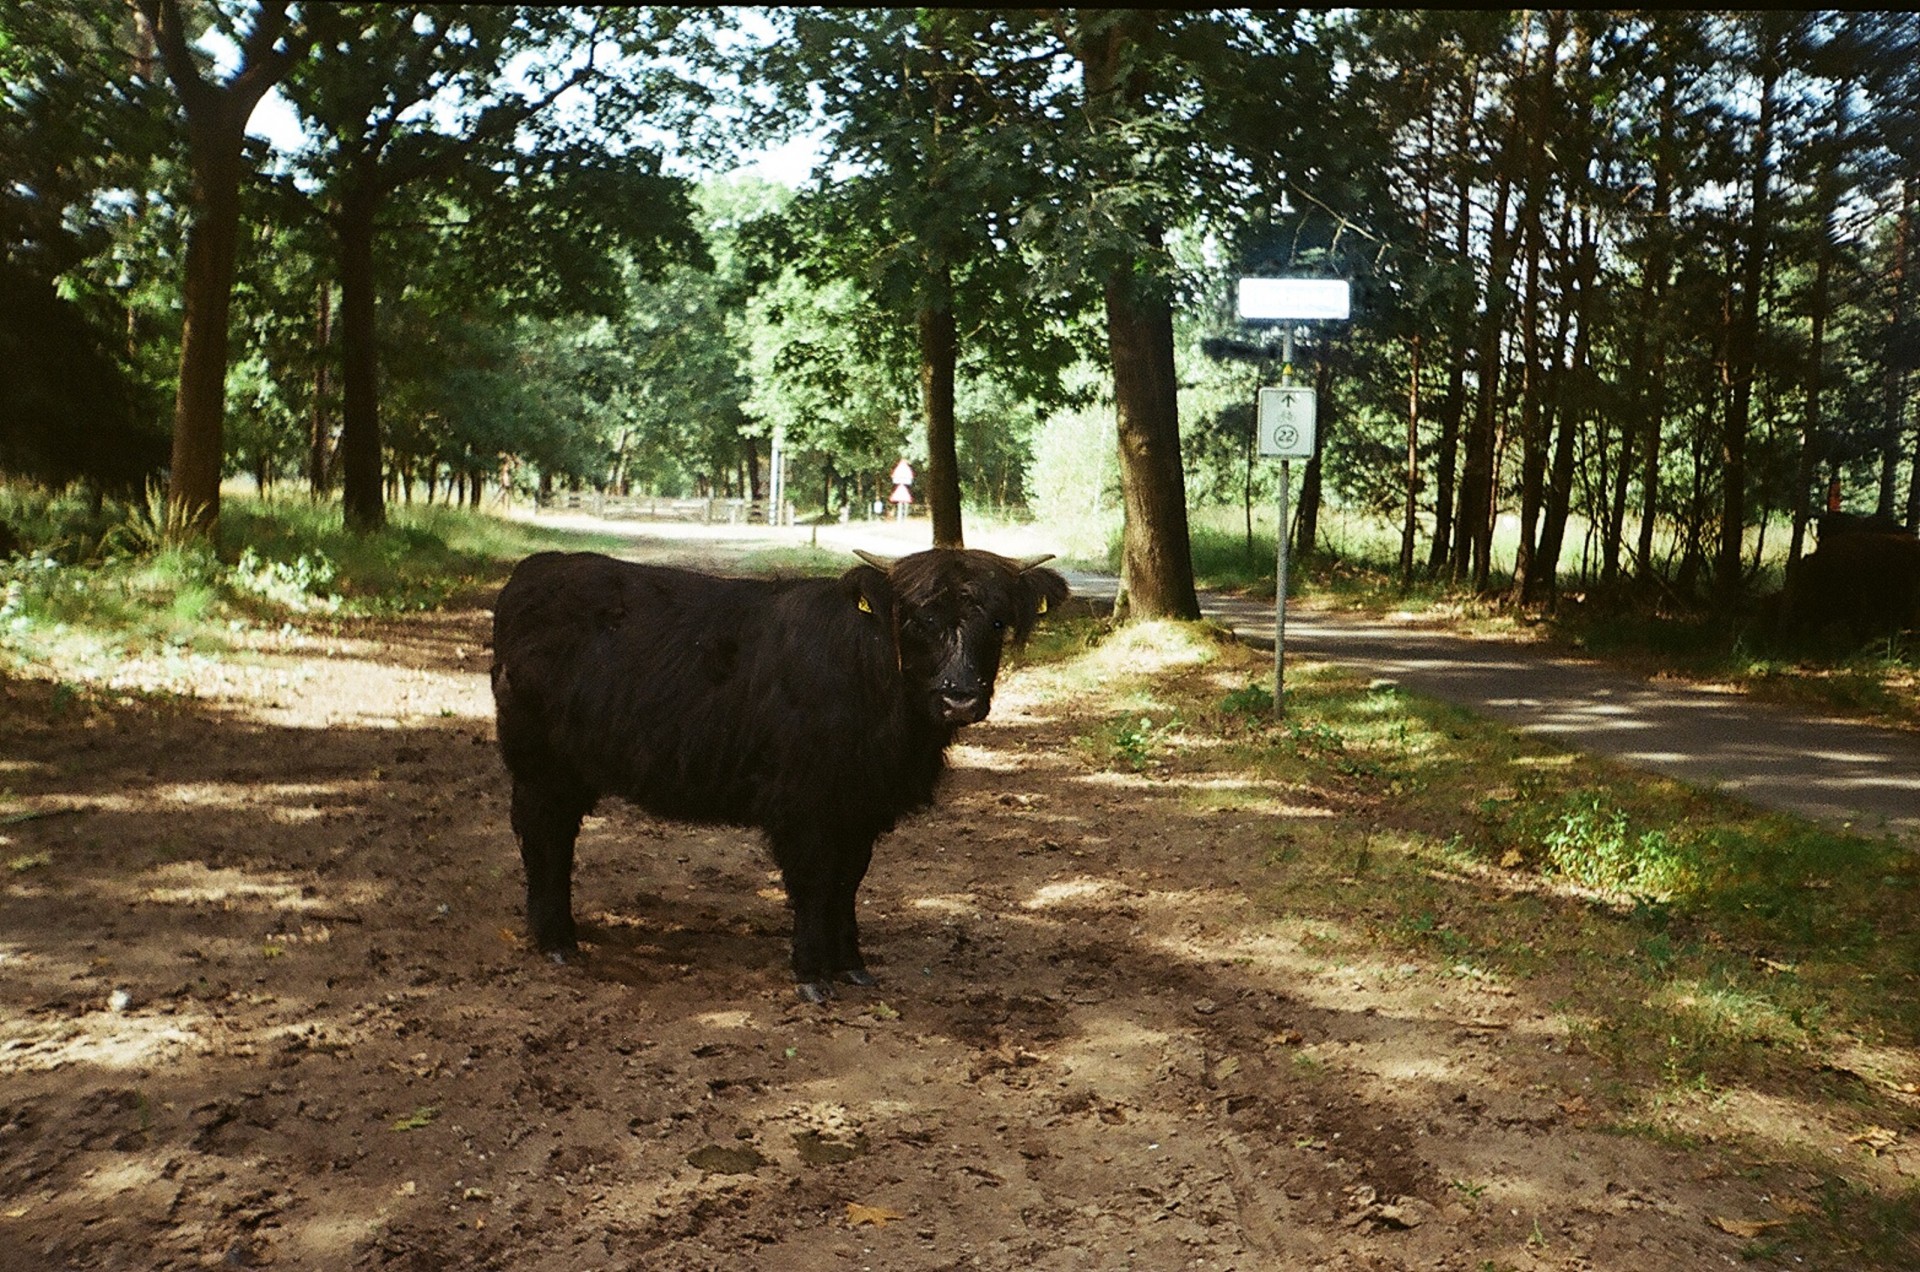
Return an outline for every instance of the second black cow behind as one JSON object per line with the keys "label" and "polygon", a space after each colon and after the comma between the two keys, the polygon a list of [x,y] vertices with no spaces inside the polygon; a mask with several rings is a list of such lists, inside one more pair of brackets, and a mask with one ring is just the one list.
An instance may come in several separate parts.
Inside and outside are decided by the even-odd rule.
{"label": "second black cow behind", "polygon": [[929,804],[955,731],[987,716],[1004,648],[1069,595],[1059,573],[981,551],[934,549],[891,562],[873,557],[833,580],[764,580],[725,578],[582,553],[540,553],[521,562],[499,596],[494,621],[492,680],[500,748],[513,781],[511,817],[526,873],[528,920],[538,948],[562,960],[577,947],[570,890],[575,842],[582,819],[604,795],[617,795],[660,817],[759,827],[783,876],[793,916],[792,966],[802,996],[818,1002],[830,995],[832,980],[872,985],[859,945],[854,903],[876,840],[906,812]]}

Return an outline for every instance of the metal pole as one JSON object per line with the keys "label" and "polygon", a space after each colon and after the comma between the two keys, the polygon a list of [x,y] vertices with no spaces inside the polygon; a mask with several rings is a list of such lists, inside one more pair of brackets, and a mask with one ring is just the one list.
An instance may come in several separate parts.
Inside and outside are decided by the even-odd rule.
{"label": "metal pole", "polygon": [[1279,529],[1277,536],[1274,660],[1274,714],[1277,719],[1284,717],[1284,658],[1285,602],[1287,588],[1289,559],[1287,525],[1289,510],[1290,460],[1282,459],[1278,501]]}
{"label": "metal pole", "polygon": [[[1290,460],[1282,458],[1281,465],[1276,544],[1274,671],[1274,715],[1276,719],[1284,718],[1284,638],[1289,556],[1288,531],[1290,475]],[[1293,329],[1289,325],[1282,330],[1282,386],[1292,383]]]}

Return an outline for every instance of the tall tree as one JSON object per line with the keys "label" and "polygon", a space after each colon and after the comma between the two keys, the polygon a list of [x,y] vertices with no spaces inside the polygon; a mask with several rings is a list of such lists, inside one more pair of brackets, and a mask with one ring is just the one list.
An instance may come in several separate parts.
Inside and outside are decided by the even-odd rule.
{"label": "tall tree", "polygon": [[1734,313],[1728,332],[1728,404],[1719,447],[1722,494],[1718,539],[1714,557],[1714,588],[1723,605],[1736,598],[1741,587],[1747,512],[1747,460],[1760,326],[1761,297],[1772,240],[1775,194],[1773,186],[1775,124],[1779,107],[1777,90],[1785,68],[1795,15],[1768,13],[1751,18],[1759,105],[1749,152],[1749,210],[1743,238]]}
{"label": "tall tree", "polygon": [[1046,176],[1033,161],[1032,134],[1055,123],[1044,115],[1056,55],[1036,17],[1006,11],[922,10],[808,10],[795,15],[790,33],[762,63],[792,116],[818,111],[834,178],[811,187],[794,210],[808,269],[861,279],[877,307],[908,328],[916,362],[927,457],[922,475],[936,546],[963,546],[955,396],[962,374],[980,375],[986,366],[1042,402],[1057,395],[1057,379],[1073,355],[1055,297],[1031,287],[1032,269],[1010,231],[1020,209],[1037,197]]}
{"label": "tall tree", "polygon": [[[238,237],[245,128],[260,99],[304,57],[308,38],[294,23],[284,0],[260,0],[244,33],[236,32],[240,58],[237,68],[223,79],[210,72],[209,58],[195,48],[180,0],[138,0],[139,10],[164,63],[186,117],[191,184],[189,194],[191,213],[185,258],[184,313],[174,420],[168,507],[169,524],[182,533],[211,535],[218,527],[220,485],[225,462],[224,429],[230,307]],[[218,8],[212,10],[217,21],[227,16]]]}
{"label": "tall tree", "polygon": [[[385,521],[376,315],[380,218],[399,192],[419,185],[445,191],[436,220],[494,240],[491,251],[476,251],[469,259],[552,303],[611,306],[621,291],[609,241],[687,244],[686,207],[677,183],[658,175],[658,156],[637,147],[609,155],[583,139],[598,129],[619,130],[658,101],[655,73],[622,59],[648,54],[661,35],[658,14],[474,5],[395,6],[339,4],[315,8],[309,16],[317,41],[311,65],[288,83],[288,94],[311,127],[305,166],[322,183],[339,256],[343,413],[340,445],[345,519],[355,529],[375,529]],[[540,126],[540,117],[574,89],[594,88],[589,114]]]}

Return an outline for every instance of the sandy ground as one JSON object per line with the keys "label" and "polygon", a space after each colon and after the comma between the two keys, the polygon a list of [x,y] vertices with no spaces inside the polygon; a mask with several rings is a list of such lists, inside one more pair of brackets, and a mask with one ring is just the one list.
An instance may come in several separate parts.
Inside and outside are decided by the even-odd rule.
{"label": "sandy ground", "polygon": [[[865,946],[883,985],[818,1009],[796,1000],[785,966],[787,921],[775,876],[751,833],[657,822],[609,804],[582,834],[576,892],[589,958],[556,968],[525,948],[519,873],[486,693],[486,597],[443,614],[373,623],[177,673],[196,696],[78,698],[43,681],[0,685],[0,1268],[792,1269],[1697,1269],[1727,1265],[1781,1213],[1764,1188],[1712,1148],[1681,1150],[1604,1130],[1600,1073],[1534,993],[1391,956],[1330,959],[1263,880],[1271,813],[1200,810],[1167,780],[1095,770],[1072,743],[1094,723],[1017,670],[1003,680],[992,720],[965,733],[940,805],[883,840],[861,901]],[[1300,815],[1366,815],[1324,791]]]}

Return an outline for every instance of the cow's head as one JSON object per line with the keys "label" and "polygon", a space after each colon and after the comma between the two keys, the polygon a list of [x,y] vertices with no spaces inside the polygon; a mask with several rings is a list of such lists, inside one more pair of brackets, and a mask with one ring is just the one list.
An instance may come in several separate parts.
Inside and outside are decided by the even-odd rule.
{"label": "cow's head", "polygon": [[1016,643],[1025,640],[1038,617],[1068,598],[1068,584],[1058,572],[1039,568],[1049,555],[1020,561],[977,550],[933,549],[892,561],[861,552],[865,565],[846,576],[859,593],[861,607],[891,626],[901,668],[911,694],[916,694],[933,720],[948,727],[974,723],[987,716],[1002,654],[1009,639]]}

